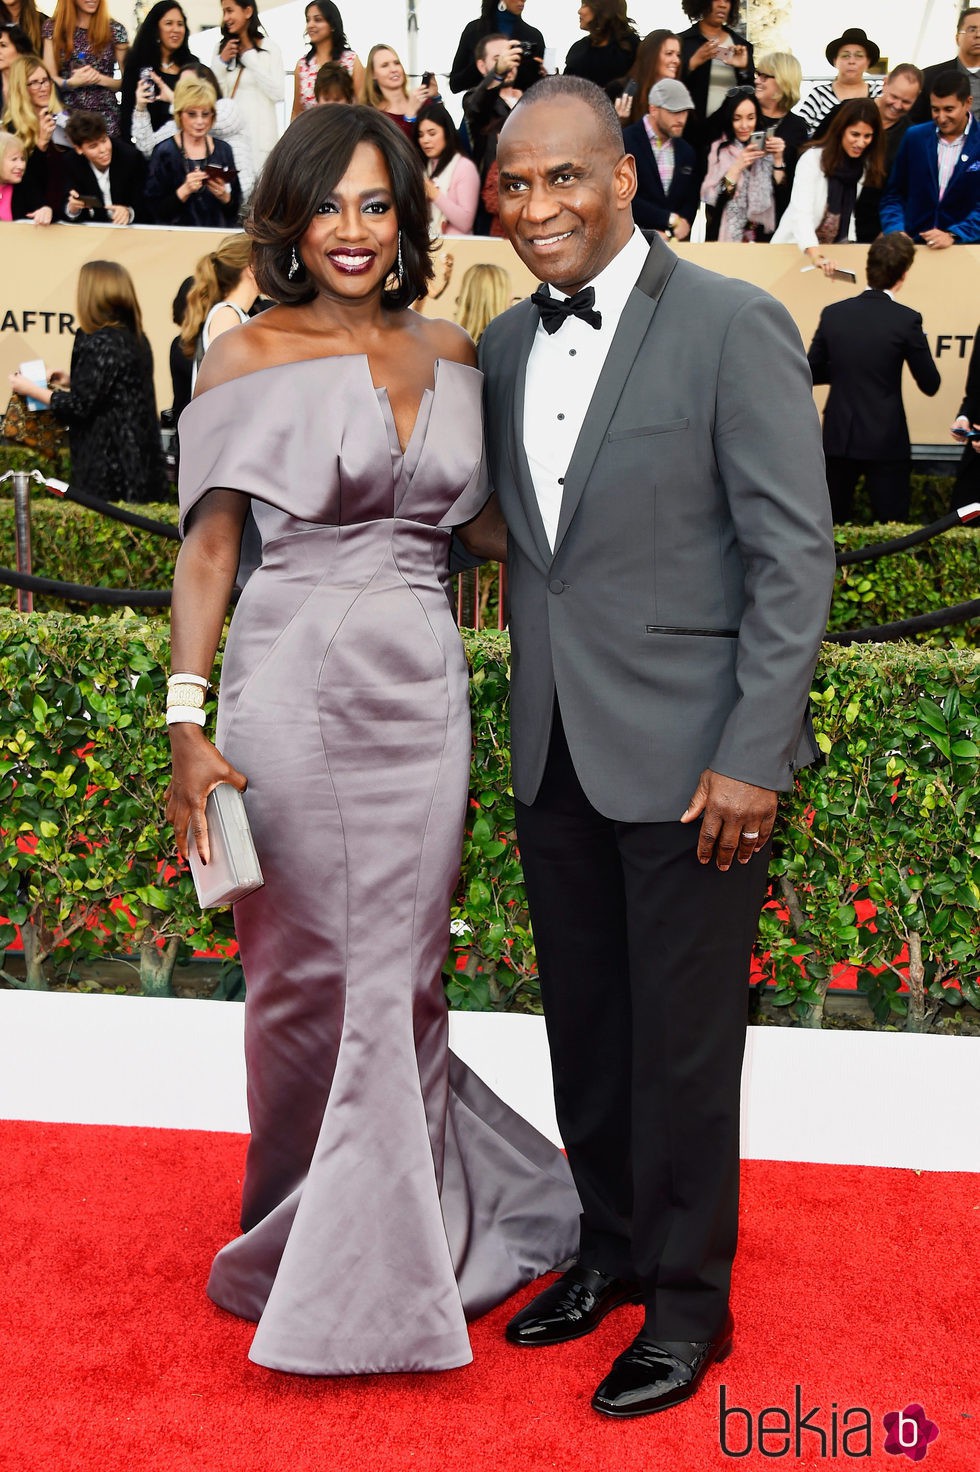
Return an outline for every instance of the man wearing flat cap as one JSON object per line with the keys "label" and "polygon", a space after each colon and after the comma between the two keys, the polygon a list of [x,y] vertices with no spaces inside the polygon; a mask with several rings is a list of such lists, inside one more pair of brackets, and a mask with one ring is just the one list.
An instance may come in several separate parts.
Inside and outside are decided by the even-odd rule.
{"label": "man wearing flat cap", "polygon": [[648,113],[639,121],[623,129],[624,150],[636,159],[637,191],[633,201],[633,218],[640,228],[657,231],[667,238],[688,239],[699,204],[696,155],[693,148],[681,137],[694,104],[687,89],[679,80],[664,77],[652,86],[648,95]]}
{"label": "man wearing flat cap", "polygon": [[831,81],[817,84],[793,110],[805,120],[811,138],[825,117],[843,101],[865,98],[877,98],[882,89],[883,79],[865,80],[865,73],[877,64],[880,58],[880,49],[861,28],[851,27],[828,43],[825,52],[828,63],[836,68],[837,76]]}

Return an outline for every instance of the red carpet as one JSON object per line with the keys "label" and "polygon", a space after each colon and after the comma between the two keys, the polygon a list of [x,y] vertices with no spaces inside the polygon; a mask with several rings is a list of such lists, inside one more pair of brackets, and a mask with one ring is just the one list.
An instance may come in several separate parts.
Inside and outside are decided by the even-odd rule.
{"label": "red carpet", "polygon": [[[472,1326],[475,1364],[451,1373],[333,1381],[277,1376],[246,1361],[252,1328],[213,1307],[202,1292],[211,1255],[235,1231],[243,1142],[239,1136],[0,1122],[0,1283],[0,1467],[5,1472],[520,1472],[704,1472],[720,1468],[904,1468],[912,1460],[884,1452],[884,1414],[919,1402],[940,1431],[924,1458],[929,1472],[977,1472],[980,1466],[977,1252],[980,1227],[980,1177],[750,1162],[743,1167],[743,1228],[735,1285],[736,1348],[692,1402],[670,1412],[631,1423],[611,1423],[590,1412],[588,1398],[612,1358],[635,1332],[639,1310],[620,1310],[586,1341],[536,1352],[509,1347],[501,1339],[502,1324],[522,1297]],[[719,1386],[729,1401],[753,1414],[753,1451],[744,1457],[725,1455],[719,1441]],[[864,1434],[842,1446],[848,1408],[871,1412],[871,1455],[858,1457]],[[759,1412],[784,1406],[791,1426],[788,1438],[769,1429],[765,1457],[758,1450]],[[800,1430],[802,1456],[793,1449],[794,1386],[812,1428]],[[729,1450],[745,1449],[746,1415],[729,1418]]]}

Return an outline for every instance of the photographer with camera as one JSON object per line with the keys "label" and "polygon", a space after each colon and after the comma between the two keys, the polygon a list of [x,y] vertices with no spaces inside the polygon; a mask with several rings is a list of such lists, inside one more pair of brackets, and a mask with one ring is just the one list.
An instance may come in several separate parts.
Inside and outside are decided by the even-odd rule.
{"label": "photographer with camera", "polygon": [[475,65],[482,79],[479,84],[467,92],[463,100],[464,115],[470,140],[472,157],[480,173],[482,183],[496,155],[496,138],[511,111],[523,94],[517,82],[523,55],[521,43],[507,40],[503,35],[493,33],[479,39],[476,49]]}

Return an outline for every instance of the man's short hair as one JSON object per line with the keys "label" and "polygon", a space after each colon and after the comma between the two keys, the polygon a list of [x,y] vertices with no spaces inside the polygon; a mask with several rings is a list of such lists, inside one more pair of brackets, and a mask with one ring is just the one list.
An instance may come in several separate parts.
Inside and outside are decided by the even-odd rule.
{"label": "man's short hair", "polygon": [[888,74],[885,80],[889,82],[905,77],[915,82],[920,90],[924,84],[924,75],[918,67],[910,63],[899,63]]}
{"label": "man's short hair", "polygon": [[592,112],[600,139],[618,160],[623,155],[622,128],[620,120],[608,95],[595,83],[575,75],[551,75],[543,78],[524,94],[517,106],[522,109],[543,102],[566,99],[581,102]]}
{"label": "man's short hair", "polygon": [[507,38],[501,33],[496,33],[492,32],[480,38],[476,46],[474,55],[477,62],[485,62],[488,47],[492,43],[500,41],[507,42]]}
{"label": "man's short hair", "polygon": [[79,148],[82,144],[99,142],[107,133],[106,122],[100,114],[86,111],[77,111],[70,115],[65,126],[65,132],[74,146]]}
{"label": "man's short hair", "polygon": [[878,236],[869,249],[866,265],[867,284],[870,288],[878,290],[889,290],[907,273],[915,258],[915,247],[909,236],[902,232],[891,232]]}
{"label": "man's short hair", "polygon": [[980,7],[965,7],[961,11],[957,21],[957,31],[961,30],[968,17],[972,15],[980,15]]}
{"label": "man's short hair", "polygon": [[968,75],[957,70],[950,69],[941,73],[933,79],[930,88],[930,96],[942,99],[952,97],[960,101],[970,100],[971,94],[970,80]]}

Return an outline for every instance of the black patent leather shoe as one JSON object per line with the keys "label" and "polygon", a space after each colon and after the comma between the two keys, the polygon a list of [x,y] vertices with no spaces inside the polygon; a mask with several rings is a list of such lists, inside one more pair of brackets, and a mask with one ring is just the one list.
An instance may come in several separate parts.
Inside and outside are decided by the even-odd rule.
{"label": "black patent leather shoe", "polygon": [[624,1304],[641,1302],[637,1286],[575,1263],[554,1283],[540,1293],[508,1323],[504,1335],[512,1343],[524,1346],[553,1345],[585,1336],[594,1330],[610,1312]]}
{"label": "black patent leather shoe", "polygon": [[641,1335],[614,1362],[609,1374],[597,1389],[591,1403],[593,1409],[607,1416],[625,1418],[650,1414],[678,1404],[695,1394],[710,1366],[725,1359],[731,1352],[733,1340],[733,1317],[728,1313],[722,1326],[710,1341],[669,1341],[655,1342]]}

